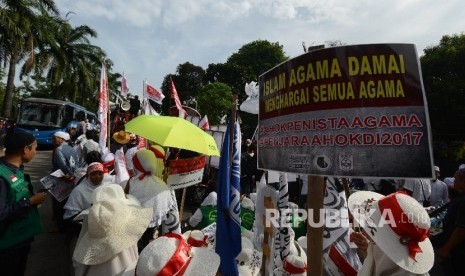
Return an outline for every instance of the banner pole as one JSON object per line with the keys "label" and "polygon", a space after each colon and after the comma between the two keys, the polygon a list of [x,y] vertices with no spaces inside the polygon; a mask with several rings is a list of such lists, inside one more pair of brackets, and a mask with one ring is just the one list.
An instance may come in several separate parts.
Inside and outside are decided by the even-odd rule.
{"label": "banner pole", "polygon": [[184,188],[183,189],[181,203],[179,213],[179,220],[182,221],[183,217],[184,206],[185,202],[186,192],[187,188],[186,187]]}
{"label": "banner pole", "polygon": [[320,224],[320,220],[325,220],[324,213],[320,217],[320,211],[323,210],[324,191],[325,187],[324,177],[320,176],[308,176],[308,185],[307,204],[308,212],[313,212],[313,221],[308,221],[307,226],[307,248],[309,248],[307,256],[307,275],[315,276],[319,276],[323,275],[323,240],[324,224],[319,227],[311,227],[315,224]]}

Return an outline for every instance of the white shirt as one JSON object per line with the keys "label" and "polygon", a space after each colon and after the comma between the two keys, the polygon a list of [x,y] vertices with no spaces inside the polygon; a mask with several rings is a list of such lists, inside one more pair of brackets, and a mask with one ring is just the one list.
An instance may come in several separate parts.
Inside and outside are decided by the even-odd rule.
{"label": "white shirt", "polygon": [[430,183],[431,189],[431,193],[430,198],[431,206],[438,207],[448,202],[449,201],[448,194],[448,189],[447,184],[440,180],[431,180]]}
{"label": "white shirt", "polygon": [[412,192],[412,197],[416,199],[420,204],[423,204],[424,200],[429,198],[431,194],[431,189],[430,182],[429,180],[421,179],[406,179],[403,188],[407,190]]}

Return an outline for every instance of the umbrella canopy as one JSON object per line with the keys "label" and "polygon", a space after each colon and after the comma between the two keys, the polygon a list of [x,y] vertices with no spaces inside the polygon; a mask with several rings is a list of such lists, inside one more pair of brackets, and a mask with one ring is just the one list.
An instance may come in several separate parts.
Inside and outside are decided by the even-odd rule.
{"label": "umbrella canopy", "polygon": [[163,146],[184,149],[210,155],[220,156],[215,140],[211,135],[205,132],[195,125],[185,119],[178,117],[147,115],[140,115],[125,124],[125,131],[136,134]]}

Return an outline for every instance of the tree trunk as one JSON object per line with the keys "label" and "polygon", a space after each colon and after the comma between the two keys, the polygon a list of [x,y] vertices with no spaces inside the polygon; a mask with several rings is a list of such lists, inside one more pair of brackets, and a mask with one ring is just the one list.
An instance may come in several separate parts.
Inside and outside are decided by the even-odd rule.
{"label": "tree trunk", "polygon": [[5,98],[3,104],[3,111],[2,116],[8,118],[10,118],[12,109],[13,99],[15,92],[14,77],[15,79],[16,66],[18,58],[18,56],[17,52],[13,52],[10,58],[9,64],[9,68],[6,87],[5,92]]}

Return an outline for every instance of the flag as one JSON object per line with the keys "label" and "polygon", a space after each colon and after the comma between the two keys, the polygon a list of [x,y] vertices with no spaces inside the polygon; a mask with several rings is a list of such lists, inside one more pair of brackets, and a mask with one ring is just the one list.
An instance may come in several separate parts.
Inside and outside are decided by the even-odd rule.
{"label": "flag", "polygon": [[171,91],[171,97],[174,101],[179,114],[179,117],[185,118],[187,114],[185,110],[184,110],[182,106],[176,89],[173,81],[171,79],[170,93]]}
{"label": "flag", "polygon": [[162,101],[165,97],[162,93],[155,88],[144,81],[144,97],[148,99],[152,100],[158,104],[162,104]]}
{"label": "flag", "polygon": [[201,129],[207,130],[211,129],[210,128],[207,115],[205,115],[201,120],[198,125]]}
{"label": "flag", "polygon": [[151,105],[148,99],[144,99],[143,102],[143,113],[146,115],[160,115]]}
{"label": "flag", "polygon": [[125,76],[124,71],[123,74],[121,84],[121,93],[120,93],[123,98],[126,98],[127,96],[128,88],[127,84],[127,80]]}
{"label": "flag", "polygon": [[108,86],[107,81],[106,70],[104,64],[102,63],[100,83],[99,99],[98,104],[98,119],[101,125],[100,129],[99,140],[99,144],[100,150],[102,154],[106,152],[106,146],[108,127]]}
{"label": "flag", "polygon": [[[220,255],[221,261],[219,271],[223,275],[238,275],[238,269],[236,261],[236,256],[242,251],[241,240],[240,199],[240,187],[241,133],[237,120],[234,124],[234,129],[231,129],[231,122],[228,126],[226,131],[221,154],[219,167],[217,175],[217,193],[218,197],[217,204],[217,210],[216,253]],[[234,131],[234,138],[233,143],[230,143],[230,131]],[[231,145],[232,147],[233,156],[232,164],[230,159]]]}
{"label": "flag", "polygon": [[[326,188],[324,200],[325,216],[325,233],[323,243],[324,275],[340,275],[349,276],[356,275],[356,273],[361,267],[361,263],[356,249],[350,247],[349,232],[349,224],[348,220],[349,216],[345,198],[338,189],[338,185],[335,183],[340,181],[335,178],[328,178],[326,181]],[[339,214],[340,218],[336,221],[332,215],[335,211],[339,211],[334,214]],[[335,221],[339,223],[339,225],[334,225]]]}
{"label": "flag", "polygon": [[281,262],[290,254],[290,249],[291,235],[290,237],[291,230],[289,226],[290,222],[290,217],[288,212],[286,212],[289,208],[288,178],[287,173],[279,173],[279,183],[278,200],[277,205],[280,215],[280,221],[279,232],[277,232],[278,239],[276,239],[276,242],[279,243],[279,251],[274,253],[279,255],[274,257],[276,258],[279,257]]}

